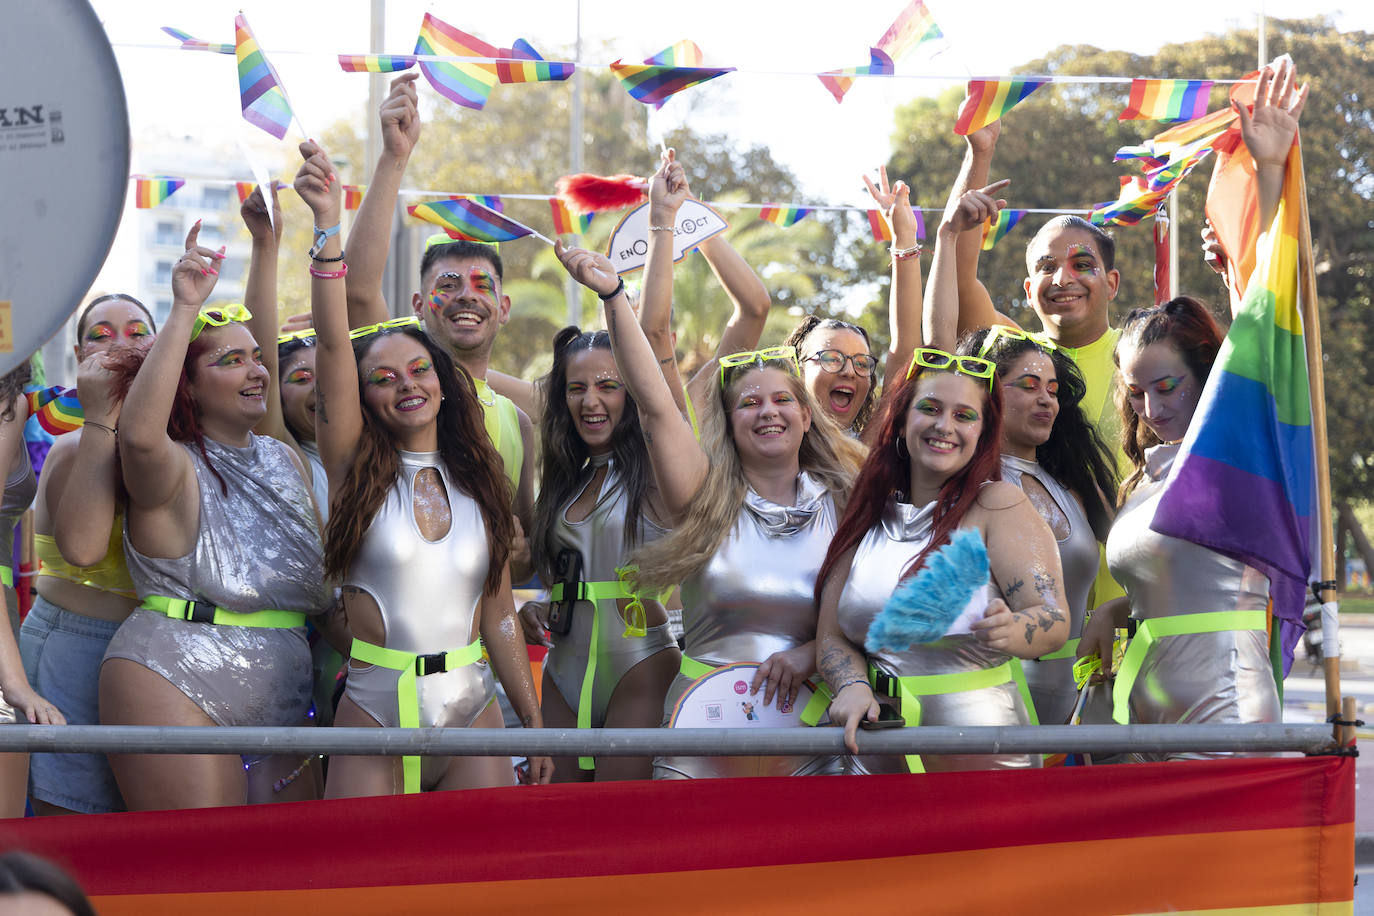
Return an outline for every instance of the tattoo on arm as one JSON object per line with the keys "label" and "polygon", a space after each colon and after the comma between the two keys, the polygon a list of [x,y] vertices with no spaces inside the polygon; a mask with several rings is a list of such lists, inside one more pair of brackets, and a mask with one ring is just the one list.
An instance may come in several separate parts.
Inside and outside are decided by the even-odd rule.
{"label": "tattoo on arm", "polygon": [[1027,644],[1032,645],[1036,631],[1036,625],[1033,621],[1026,623],[1025,637]]}
{"label": "tattoo on arm", "polygon": [[818,669],[825,681],[833,686],[855,679],[866,679],[866,672],[859,671],[853,661],[853,653],[838,646],[830,645],[821,655],[819,660]]}
{"label": "tattoo on arm", "polygon": [[1004,591],[1004,597],[1009,598],[1024,586],[1024,580],[1018,578],[1008,585]]}
{"label": "tattoo on arm", "polygon": [[671,364],[675,361],[675,356],[670,356],[659,360],[660,365],[667,366]]}

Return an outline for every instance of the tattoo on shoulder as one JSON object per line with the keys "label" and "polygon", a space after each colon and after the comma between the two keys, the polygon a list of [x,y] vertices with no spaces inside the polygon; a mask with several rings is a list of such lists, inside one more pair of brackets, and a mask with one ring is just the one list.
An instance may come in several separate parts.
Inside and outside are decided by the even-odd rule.
{"label": "tattoo on shoulder", "polygon": [[1017,578],[1004,589],[1004,596],[1009,598],[1024,586],[1024,580]]}

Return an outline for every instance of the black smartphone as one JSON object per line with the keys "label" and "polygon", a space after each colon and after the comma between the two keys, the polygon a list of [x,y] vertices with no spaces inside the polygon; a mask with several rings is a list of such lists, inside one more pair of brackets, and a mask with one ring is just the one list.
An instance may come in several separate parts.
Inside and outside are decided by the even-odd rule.
{"label": "black smartphone", "polygon": [[560,635],[567,635],[571,631],[573,611],[576,605],[578,590],[582,576],[582,558],[579,551],[571,549],[562,549],[555,559],[554,572],[555,583],[562,586],[561,600],[551,602],[548,615],[548,624],[551,632]]}
{"label": "black smartphone", "polygon": [[878,721],[871,721],[865,718],[860,720],[859,727],[868,730],[905,727],[906,723],[904,719],[894,707],[880,703],[880,713]]}

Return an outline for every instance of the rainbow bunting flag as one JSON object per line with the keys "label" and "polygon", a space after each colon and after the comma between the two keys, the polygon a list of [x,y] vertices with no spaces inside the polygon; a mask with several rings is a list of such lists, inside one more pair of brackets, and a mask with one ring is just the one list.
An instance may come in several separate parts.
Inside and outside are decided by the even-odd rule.
{"label": "rainbow bunting flag", "polygon": [[593,213],[573,214],[559,197],[548,198],[553,220],[555,234],[584,234],[592,223]]}
{"label": "rainbow bunting flag", "polygon": [[546,61],[524,38],[518,38],[511,49],[503,49],[501,56],[520,60],[502,60],[495,65],[499,82],[503,84],[511,84],[528,82],[561,81],[568,79],[576,69],[575,63]]}
{"label": "rainbow bunting flag", "polygon": [[1211,153],[1215,142],[1222,132],[1219,132],[1180,146],[1170,151],[1164,163],[1158,167],[1147,170],[1145,177],[1148,184],[1152,190],[1171,190]]}
{"label": "rainbow bunting flag", "polygon": [[892,75],[895,71],[893,60],[888,54],[875,47],[870,49],[871,63],[866,66],[847,68],[818,74],[818,78],[834,97],[837,103],[841,103],[845,95],[853,85],[857,76],[864,75]]}
{"label": "rainbow bunting flag", "polygon": [[760,219],[785,228],[793,226],[812,212],[810,208],[803,208],[773,204],[767,204],[759,212]]}
{"label": "rainbow bunting flag", "polygon": [[1029,80],[971,80],[967,83],[966,97],[960,106],[954,132],[960,135],[967,135],[999,119],[1046,82]]}
{"label": "rainbow bunting flag", "polygon": [[1289,155],[1279,209],[1267,231],[1259,240],[1256,266],[1209,376],[1151,525],[1159,533],[1192,541],[1253,566],[1269,577],[1273,614],[1281,623],[1285,674],[1292,662],[1292,650],[1301,634],[1306,592],[1316,559],[1317,507],[1313,421],[1299,287],[1300,236],[1304,194],[1301,149],[1296,144]]}
{"label": "rainbow bunting flag", "polygon": [[397,72],[407,70],[415,65],[417,59],[412,55],[353,55],[339,54],[338,61],[341,69],[346,72],[367,72],[374,73]]}
{"label": "rainbow bunting flag", "polygon": [[1132,81],[1130,96],[1126,107],[1117,118],[1121,121],[1135,120],[1189,121],[1205,116],[1213,81],[1205,81],[1137,78]]}
{"label": "rainbow bunting flag", "polygon": [[49,387],[27,392],[30,416],[36,418],[41,427],[49,434],[55,436],[70,432],[80,428],[84,421],[84,413],[78,397],[77,390],[73,388]]}
{"label": "rainbow bunting flag", "polygon": [[239,13],[235,18],[237,63],[243,118],[279,139],[284,138],[293,117],[291,106],[275,70],[262,52],[243,14]]}
{"label": "rainbow bunting flag", "polygon": [[925,42],[943,37],[942,32],[922,0],[912,0],[911,4],[899,15],[876,44],[876,48],[885,52],[892,61],[896,61]]}
{"label": "rainbow bunting flag", "polygon": [[343,206],[346,211],[354,211],[358,209],[361,203],[366,190],[367,185],[351,185],[345,184],[343,187]]}
{"label": "rainbow bunting flag", "polygon": [[219,43],[214,43],[195,38],[185,31],[169,27],[162,27],[162,31],[181,42],[181,50],[196,50],[229,55],[237,54],[235,44]]}
{"label": "rainbow bunting flag", "polygon": [[487,242],[501,242],[532,235],[532,230],[494,210],[475,201],[460,196],[409,206],[406,211],[413,217],[439,226],[452,233],[459,233],[455,237]]}
{"label": "rainbow bunting flag", "polygon": [[135,206],[139,209],[148,209],[158,206],[186,183],[184,179],[167,176],[134,176],[135,184]]}
{"label": "rainbow bunting flag", "polygon": [[[868,221],[874,241],[891,242],[893,237],[880,211],[876,210],[868,210],[867,215]],[[925,239],[925,229],[923,213],[919,207],[911,207],[916,221],[917,236],[918,242]]]}
{"label": "rainbow bunting flag", "polygon": [[643,65],[625,64],[618,60],[611,64],[612,72],[636,101],[661,108],[668,98],[681,91],[732,71],[736,68],[706,68],[699,66],[703,58],[699,47],[691,40],[683,40],[646,59]]}
{"label": "rainbow bunting flag", "polygon": [[1173,152],[1208,136],[1215,137],[1228,129],[1237,116],[1230,107],[1225,107],[1193,120],[1172,127],[1139,145],[1119,148],[1115,156],[1115,160],[1139,159],[1143,168],[1148,171],[1160,168],[1168,162]]}
{"label": "rainbow bunting flag", "polygon": [[1167,197],[1168,190],[1160,191],[1152,190],[1142,176],[1120,176],[1121,190],[1117,200],[1105,202],[1094,207],[1089,220],[1095,225],[1135,225],[1148,216],[1154,214]]}
{"label": "rainbow bunting flag", "polygon": [[[466,63],[458,64],[445,61],[422,61],[418,63],[421,71],[436,91],[446,98],[464,107],[481,111],[498,80],[496,63]],[[503,56],[499,49],[442,21],[426,12],[415,48],[415,55],[495,58]]]}
{"label": "rainbow bunting flag", "polygon": [[[237,196],[241,204],[251,195],[253,191],[257,186],[257,182],[247,181],[237,181],[235,185]],[[284,182],[277,179],[274,183],[276,189],[279,191],[289,186]]]}
{"label": "rainbow bunting flag", "polygon": [[981,249],[985,251],[992,250],[996,243],[1006,236],[1019,222],[1026,214],[1027,210],[1003,209],[996,216],[985,222],[982,232]]}

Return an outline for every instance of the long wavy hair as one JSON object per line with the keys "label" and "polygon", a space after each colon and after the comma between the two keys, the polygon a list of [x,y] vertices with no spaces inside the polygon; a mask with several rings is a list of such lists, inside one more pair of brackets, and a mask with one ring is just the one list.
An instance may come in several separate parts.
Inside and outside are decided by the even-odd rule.
{"label": "long wavy hair", "polygon": [[[870,529],[877,525],[894,493],[903,499],[910,484],[910,451],[904,448],[905,456],[897,450],[899,440],[904,441],[907,417],[919,383],[926,374],[944,370],[932,370],[918,365],[912,377],[902,379],[883,402],[877,419],[878,431],[873,447],[854,484],[847,508],[840,521],[816,581],[817,601],[826,581],[844,554],[860,543]],[[970,461],[945,482],[938,493],[930,542],[901,574],[904,580],[919,570],[930,553],[947,543],[977,498],[984,482],[1000,480],[1000,447],[1003,409],[1000,387],[995,385],[983,388],[983,426]]]}
{"label": "long wavy hair", "polygon": [[14,420],[16,416],[14,405],[26,386],[32,379],[32,364],[31,359],[26,359],[18,366],[0,378],[0,403],[3,407],[0,418],[7,422]]}
{"label": "long wavy hair", "polygon": [[[655,589],[675,585],[704,568],[734,528],[749,486],[733,438],[729,415],[737,382],[758,367],[755,363],[727,369],[726,385],[717,387],[716,397],[707,398],[698,415],[701,448],[709,459],[707,474],[686,514],[670,534],[638,549],[630,561],[639,567],[640,583]],[[811,412],[811,427],[803,436],[798,455],[800,469],[809,473],[821,483],[835,500],[838,512],[843,510],[854,476],[865,456],[865,447],[845,433],[814,402],[802,380],[789,372],[789,383],[798,402]]]}
{"label": "long wavy hair", "polygon": [[[1154,343],[1167,342],[1180,356],[1201,387],[1206,383],[1224,336],[1215,319],[1203,303],[1193,297],[1179,296],[1159,306],[1134,309],[1128,314],[1115,348],[1113,358],[1119,372],[1123,353],[1129,350],[1137,351]],[[1117,498],[1118,506],[1122,505],[1143,478],[1145,467],[1145,450],[1162,442],[1139,418],[1131,404],[1125,384],[1117,384],[1116,398],[1121,420],[1121,448],[1133,464],[1133,472],[1122,482]]]}
{"label": "long wavy hair", "polygon": [[[431,358],[443,397],[437,417],[438,449],[451,483],[476,502],[485,522],[490,559],[484,590],[489,595],[498,591],[513,539],[512,493],[501,459],[486,433],[481,406],[471,377],[418,329],[408,327],[389,329],[353,341],[354,358],[360,361],[377,341],[390,334],[403,334],[420,343]],[[333,501],[325,535],[325,572],[328,579],[341,579],[356,557],[368,529],[401,471],[397,445],[363,397],[364,379],[359,370],[359,392],[363,423],[356,455]]]}
{"label": "long wavy hair", "polygon": [[[872,354],[872,345],[867,332],[861,326],[839,319],[822,317],[808,313],[787,337],[783,344],[795,346],[799,359],[803,357],[805,339],[815,330],[846,330],[859,334],[863,339],[868,350]],[[872,417],[875,408],[878,379],[876,368],[874,375],[869,377],[870,386],[865,398],[855,415],[853,426],[854,434],[861,434]]]}
{"label": "long wavy hair", "polygon": [[[1036,448],[1036,460],[1051,477],[1082,500],[1090,526],[1099,540],[1105,541],[1112,519],[1110,507],[1102,501],[1112,499],[1118,484],[1109,447],[1084,415],[1080,405],[1086,393],[1086,383],[1076,364],[1059,350],[1047,350],[1031,339],[1016,339],[999,336],[984,357],[996,363],[998,383],[1003,382],[1007,371],[1027,353],[1034,352],[1045,356],[1052,362],[1057,376],[1059,410],[1047,441]],[[961,355],[977,356],[991,329],[978,329],[965,335],[956,349]]]}
{"label": "long wavy hair", "polygon": [[[539,388],[545,407],[540,422],[541,446],[539,495],[535,503],[534,530],[530,543],[533,563],[544,582],[552,581],[558,517],[564,506],[575,497],[590,452],[561,396],[567,386],[568,362],[577,353],[595,349],[612,352],[607,331],[584,332],[572,325],[559,331],[553,338],[553,361],[549,374],[540,381]],[[627,389],[625,409],[611,436],[610,446],[620,483],[625,492],[626,506],[623,546],[626,555],[638,545],[644,498],[650,484],[652,471],[637,406]]]}

